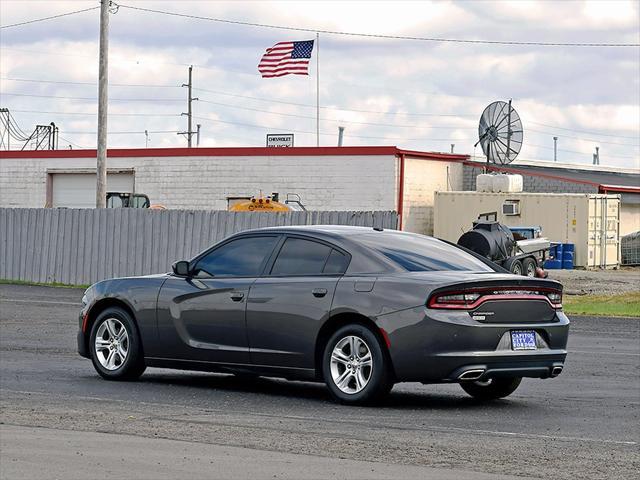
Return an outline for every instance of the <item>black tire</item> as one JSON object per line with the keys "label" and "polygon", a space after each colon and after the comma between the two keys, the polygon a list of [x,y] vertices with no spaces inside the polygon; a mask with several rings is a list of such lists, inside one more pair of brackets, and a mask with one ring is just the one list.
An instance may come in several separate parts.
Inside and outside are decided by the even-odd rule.
{"label": "black tire", "polygon": [[260,376],[256,374],[248,372],[233,372],[233,376],[238,380],[244,382],[248,382],[246,383],[257,381],[260,377]]}
{"label": "black tire", "polygon": [[516,275],[523,275],[524,270],[523,268],[523,264],[520,260],[513,258],[509,260],[508,260],[504,266],[504,267],[512,273]]}
{"label": "black tire", "polygon": [[[109,307],[99,314],[91,329],[89,341],[89,347],[91,359],[95,370],[104,378],[110,380],[134,380],[140,377],[146,368],[139,334],[135,323],[128,312],[121,308],[117,307]],[[98,350],[96,346],[96,339],[98,332],[104,330],[103,323],[106,329],[106,322],[113,319],[126,330],[126,352],[125,359],[118,364],[116,360],[113,370],[103,365],[106,356],[106,353],[110,351],[106,348]],[[107,342],[110,341],[111,335],[107,332],[100,336]],[[122,330],[117,330],[118,334]]]}
{"label": "black tire", "polygon": [[459,384],[465,392],[476,399],[484,401],[497,399],[506,397],[513,393],[518,387],[523,379],[519,377],[515,377],[511,378],[495,378],[484,381],[462,382]]}
{"label": "black tire", "polygon": [[523,275],[527,276],[528,277],[535,277],[536,275],[536,269],[538,266],[536,260],[530,257],[526,257],[522,262],[523,266]]}
{"label": "black tire", "polygon": [[[359,324],[349,324],[339,329],[330,337],[325,346],[322,361],[322,371],[324,380],[333,398],[341,403],[354,405],[372,403],[381,399],[388,394],[393,385],[393,379],[390,362],[388,355],[377,336],[366,326]],[[363,375],[369,374],[364,388],[354,393],[346,393],[340,389],[334,380],[332,373],[332,354],[337,345],[349,337],[357,337],[371,354],[371,367],[362,367]],[[355,384],[355,374],[352,380]]]}

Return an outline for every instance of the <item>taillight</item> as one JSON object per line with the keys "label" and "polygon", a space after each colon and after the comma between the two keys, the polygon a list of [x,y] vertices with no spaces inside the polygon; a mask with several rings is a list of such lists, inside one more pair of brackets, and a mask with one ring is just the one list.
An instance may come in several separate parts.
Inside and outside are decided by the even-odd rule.
{"label": "taillight", "polygon": [[467,305],[472,304],[482,296],[478,293],[462,293],[458,294],[446,294],[437,296],[433,298],[433,302],[437,305]]}
{"label": "taillight", "polygon": [[550,291],[545,294],[550,301],[556,308],[560,308],[562,305],[562,292],[556,291]]}
{"label": "taillight", "polygon": [[501,287],[492,287],[490,288],[472,288],[462,291],[447,291],[433,294],[429,299],[427,303],[429,308],[442,309],[459,309],[470,310],[477,307],[486,301],[493,300],[545,300],[554,308],[558,309],[562,307],[562,292],[558,290],[546,288],[527,288]]}

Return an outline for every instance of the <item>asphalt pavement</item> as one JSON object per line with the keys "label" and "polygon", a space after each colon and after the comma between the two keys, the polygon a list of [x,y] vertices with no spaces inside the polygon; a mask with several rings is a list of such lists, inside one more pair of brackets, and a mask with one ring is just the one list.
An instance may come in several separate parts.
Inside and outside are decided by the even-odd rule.
{"label": "asphalt pavement", "polygon": [[525,379],[519,389],[507,399],[488,404],[476,403],[456,385],[397,384],[386,403],[375,407],[348,407],[332,403],[323,385],[271,379],[241,380],[229,375],[149,369],[138,382],[107,382],[96,375],[90,362],[74,353],[81,289],[0,285],[0,478],[104,478],[118,476],[133,478],[463,478],[553,478],[557,479],[632,478],[640,469],[640,319],[577,317],[572,319],[568,360],[564,372],[556,379],[543,380]]}

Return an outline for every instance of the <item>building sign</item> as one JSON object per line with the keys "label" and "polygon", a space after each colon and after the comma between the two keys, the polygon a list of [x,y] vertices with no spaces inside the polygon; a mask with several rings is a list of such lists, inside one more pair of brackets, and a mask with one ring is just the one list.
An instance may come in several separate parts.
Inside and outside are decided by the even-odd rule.
{"label": "building sign", "polygon": [[267,134],[266,139],[266,147],[294,147],[294,134]]}

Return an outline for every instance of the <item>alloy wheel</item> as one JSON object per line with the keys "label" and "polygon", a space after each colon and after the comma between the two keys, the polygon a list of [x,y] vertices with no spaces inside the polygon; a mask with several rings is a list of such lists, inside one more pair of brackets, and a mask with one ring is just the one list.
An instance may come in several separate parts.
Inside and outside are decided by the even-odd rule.
{"label": "alloy wheel", "polygon": [[122,322],[115,318],[108,318],[99,326],[96,333],[94,346],[97,359],[104,368],[110,371],[116,370],[122,366],[126,360],[129,348],[129,337],[126,329]]}
{"label": "alloy wheel", "polygon": [[332,379],[337,388],[344,393],[349,394],[354,394],[358,393],[364,389],[370,380],[372,373],[373,361],[370,349],[366,342],[361,338],[355,335],[351,335],[343,338],[337,342],[331,354],[330,367]]}

